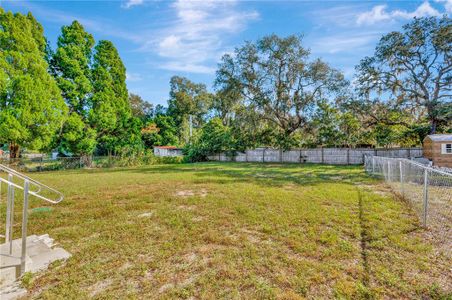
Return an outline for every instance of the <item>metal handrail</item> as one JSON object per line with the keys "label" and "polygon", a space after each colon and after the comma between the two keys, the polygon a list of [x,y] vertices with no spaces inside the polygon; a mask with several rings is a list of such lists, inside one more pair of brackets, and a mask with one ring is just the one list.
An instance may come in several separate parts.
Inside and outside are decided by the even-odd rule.
{"label": "metal handrail", "polygon": [[[0,164],[0,171],[4,171],[5,173],[10,174],[20,179],[28,181],[32,185],[38,188],[36,191],[28,191],[29,194],[48,202],[56,204],[62,201],[64,197],[63,194],[55,189],[48,186],[23,174],[18,172],[13,169]],[[55,200],[50,199],[39,194],[43,188],[56,194],[59,197]],[[10,184],[19,189],[23,190],[23,187],[1,177],[0,176],[0,180],[8,184]]]}
{"label": "metal handrail", "polygon": [[40,183],[35,183],[33,182],[34,180],[25,175],[22,174],[15,170],[4,165],[0,164],[0,171],[3,171],[9,174],[13,174],[14,176],[19,178],[23,180],[29,180],[30,183],[38,189],[35,191],[39,193],[42,187],[38,184]]}
{"label": "metal handrail", "polygon": [[[32,195],[40,199],[53,204],[57,204],[62,201],[64,197],[62,193],[52,188],[47,188],[53,192],[57,193],[59,196],[57,200],[53,200],[43,196],[39,194],[39,192],[30,191],[29,189],[28,193],[30,195]],[[1,177],[0,178],[0,182],[3,182],[20,190],[24,190],[25,189],[21,186],[17,184],[5,179]]]}
{"label": "metal handrail", "polygon": [[[6,229],[6,233],[4,237],[7,243],[9,243],[9,255],[12,255],[13,235],[13,226],[15,194],[15,189],[22,190],[23,192],[23,202],[22,225],[22,241],[20,263],[20,274],[22,275],[25,271],[26,258],[27,236],[28,208],[28,200],[30,195],[34,196],[45,201],[55,204],[61,202],[64,197],[62,193],[54,189],[10,168],[0,164],[0,171],[5,172],[9,177],[6,179],[0,176],[0,198],[1,196],[1,187],[3,182],[5,182],[7,186],[7,193],[6,200],[7,198]],[[41,194],[43,189],[51,192],[57,195],[57,199],[51,199]],[[16,178],[23,180],[23,186],[13,180]],[[36,191],[31,191],[30,186],[38,187]]]}

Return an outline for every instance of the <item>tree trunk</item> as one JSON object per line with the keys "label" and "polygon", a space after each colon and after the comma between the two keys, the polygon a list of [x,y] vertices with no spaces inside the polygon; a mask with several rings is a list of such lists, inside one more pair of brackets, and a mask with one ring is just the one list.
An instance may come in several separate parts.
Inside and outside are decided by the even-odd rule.
{"label": "tree trunk", "polygon": [[431,127],[430,134],[435,134],[436,132],[437,125],[437,121],[434,119],[432,119],[431,122]]}
{"label": "tree trunk", "polygon": [[12,159],[19,158],[20,151],[20,146],[17,144],[13,142],[12,141],[9,145],[10,157]]}

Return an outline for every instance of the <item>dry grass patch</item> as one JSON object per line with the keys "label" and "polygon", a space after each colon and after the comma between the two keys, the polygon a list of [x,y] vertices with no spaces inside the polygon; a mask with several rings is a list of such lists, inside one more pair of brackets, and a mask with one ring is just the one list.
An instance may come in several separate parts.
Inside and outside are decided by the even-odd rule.
{"label": "dry grass patch", "polygon": [[[364,174],[360,167],[307,165],[208,163],[201,164],[154,166],[145,168],[69,171],[32,174],[38,179],[63,191],[67,198],[51,211],[30,216],[29,231],[36,234],[47,233],[74,255],[63,265],[54,265],[47,271],[34,277],[30,287],[29,298],[56,299],[116,298],[167,299],[223,299],[380,298],[446,298],[450,290],[447,258],[436,255],[434,246],[424,240],[416,217],[405,203],[395,199],[389,194],[382,195],[372,192],[375,181]],[[42,206],[38,201],[32,200],[31,208]]]}

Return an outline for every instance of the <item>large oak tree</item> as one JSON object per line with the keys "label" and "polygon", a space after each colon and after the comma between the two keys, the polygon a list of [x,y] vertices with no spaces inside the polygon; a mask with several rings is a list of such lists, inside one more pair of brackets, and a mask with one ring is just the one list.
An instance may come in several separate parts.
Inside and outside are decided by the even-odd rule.
{"label": "large oak tree", "polygon": [[[410,126],[409,118],[415,122],[429,121],[430,127],[430,132],[435,134],[438,126],[452,121],[452,22],[449,17],[445,16],[441,18],[432,17],[428,18],[416,18],[411,22],[403,26],[403,32],[394,31],[382,37],[377,45],[374,55],[363,59],[357,69],[357,85],[362,99],[360,107],[369,116],[369,120],[374,124],[403,125]],[[401,117],[393,117],[398,110]]]}
{"label": "large oak tree", "polygon": [[189,116],[192,116],[193,125],[197,127],[202,126],[205,122],[210,108],[212,104],[213,95],[207,91],[206,85],[195,83],[184,77],[173,76],[170,81],[170,98],[168,101],[168,109],[167,114],[173,117],[179,130],[179,137],[181,141],[188,141],[188,124]]}
{"label": "large oak tree", "polygon": [[283,38],[274,35],[270,35],[263,38],[254,43],[249,42],[237,49],[233,55],[228,54],[223,57],[217,75],[216,85],[223,91],[239,91],[241,99],[248,109],[257,111],[261,119],[268,122],[279,131],[281,147],[288,147],[287,140],[297,129],[308,127],[315,104],[320,100],[328,98],[330,94],[340,92],[347,84],[341,73],[319,59],[310,60],[310,51],[303,46],[301,37],[293,35]]}

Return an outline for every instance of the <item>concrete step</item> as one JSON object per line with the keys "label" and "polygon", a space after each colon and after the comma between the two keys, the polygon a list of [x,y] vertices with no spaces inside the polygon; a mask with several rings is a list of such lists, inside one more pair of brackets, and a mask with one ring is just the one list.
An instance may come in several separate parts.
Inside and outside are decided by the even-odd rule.
{"label": "concrete step", "polygon": [[[27,244],[25,272],[36,272],[47,269],[50,263],[55,261],[68,259],[71,255],[70,253],[63,249],[58,247],[54,247],[54,240],[46,234],[40,236],[32,235],[27,237]],[[18,289],[14,287],[20,274],[21,239],[17,239],[12,241],[12,251],[10,254],[10,247],[9,243],[1,244],[0,247],[0,299],[15,299],[13,298],[7,298],[7,294],[10,296],[18,293],[22,293],[23,291],[18,292]]]}
{"label": "concrete step", "polygon": [[21,298],[27,295],[27,290],[20,286],[20,283],[16,282],[12,284],[0,289],[0,299],[3,300],[13,300]]}

